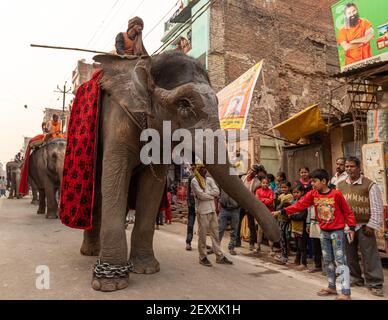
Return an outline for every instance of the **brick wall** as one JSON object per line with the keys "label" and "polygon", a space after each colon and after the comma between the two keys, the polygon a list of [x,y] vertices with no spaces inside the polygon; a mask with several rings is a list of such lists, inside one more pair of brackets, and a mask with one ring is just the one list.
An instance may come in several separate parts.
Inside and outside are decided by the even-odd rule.
{"label": "brick wall", "polygon": [[260,159],[260,142],[259,131],[265,131],[294,114],[315,103],[319,103],[323,112],[327,114],[330,100],[330,90],[339,84],[336,80],[331,79],[329,75],[339,72],[339,67],[336,42],[330,7],[337,0],[221,0],[215,2],[211,9],[210,29],[209,72],[213,87],[218,91],[236,79],[261,59],[265,59],[264,72],[256,87],[247,124],[254,140],[255,150],[255,162]]}
{"label": "brick wall", "polygon": [[[212,83],[217,91],[234,80],[261,59],[265,59],[264,74],[266,88],[262,80],[258,82],[251,108],[251,114],[248,122],[252,127],[253,132],[266,129],[314,103],[320,103],[322,110],[327,113],[330,94],[330,90],[339,84],[328,76],[339,71],[337,51],[335,36],[330,7],[336,0],[222,0],[215,3],[211,10],[211,30],[209,60],[209,72]],[[258,99],[258,95],[265,91],[264,99]]]}

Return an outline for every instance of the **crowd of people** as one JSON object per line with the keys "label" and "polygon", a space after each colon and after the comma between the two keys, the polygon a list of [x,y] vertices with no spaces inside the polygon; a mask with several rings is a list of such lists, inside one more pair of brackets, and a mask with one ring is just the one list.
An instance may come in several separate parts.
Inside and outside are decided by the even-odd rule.
{"label": "crowd of people", "polygon": [[[308,167],[300,167],[299,172],[300,178],[296,181],[288,181],[286,174],[282,171],[274,175],[266,173],[264,166],[255,163],[241,179],[245,186],[267,207],[278,223],[281,235],[279,243],[268,242],[270,255],[275,263],[293,267],[301,271],[307,271],[311,273],[320,272],[327,276],[328,286],[316,293],[320,296],[336,295],[338,300],[350,300],[350,286],[366,286],[374,296],[383,296],[383,271],[376,240],[375,231],[379,230],[383,220],[383,203],[380,189],[376,184],[362,174],[360,159],[354,157],[336,159],[336,172],[332,178],[326,170],[318,169],[311,172]],[[208,258],[208,254],[215,253],[217,263],[226,264],[234,264],[222,251],[220,245],[229,224],[231,229],[228,247],[230,255],[238,255],[236,248],[240,247],[245,224],[249,230],[249,250],[255,253],[263,252],[262,245],[266,235],[254,218],[223,190],[219,188],[213,179],[208,175],[204,166],[192,164],[187,191],[188,219],[187,227],[186,250],[192,250],[192,244],[195,220],[198,220],[198,240],[199,264],[210,267],[213,265]],[[336,288],[336,279],[341,276],[341,292],[338,296]],[[308,257],[313,258],[313,268],[308,268]],[[211,237],[212,247],[206,245],[207,235]],[[291,254],[295,256],[294,260],[290,261]]]}

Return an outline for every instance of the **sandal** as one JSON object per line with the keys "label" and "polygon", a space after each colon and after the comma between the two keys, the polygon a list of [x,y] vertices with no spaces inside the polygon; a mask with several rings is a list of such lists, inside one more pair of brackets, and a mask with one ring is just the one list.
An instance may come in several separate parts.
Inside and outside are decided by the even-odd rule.
{"label": "sandal", "polygon": [[336,295],[338,294],[336,290],[334,289],[326,288],[322,288],[321,290],[317,292],[317,295],[320,296],[327,296]]}
{"label": "sandal", "polygon": [[384,297],[384,292],[382,288],[368,288],[369,291],[372,295],[380,297]]}

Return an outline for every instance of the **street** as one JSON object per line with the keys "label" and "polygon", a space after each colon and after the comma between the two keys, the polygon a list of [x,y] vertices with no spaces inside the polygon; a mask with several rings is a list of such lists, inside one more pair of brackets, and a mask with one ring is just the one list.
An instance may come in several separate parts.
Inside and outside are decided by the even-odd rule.
{"label": "street", "polygon": [[[194,236],[193,251],[185,251],[185,239],[186,225],[179,223],[164,225],[155,231],[154,246],[155,254],[161,265],[160,273],[150,275],[130,274],[130,286],[124,290],[112,293],[94,292],[90,286],[91,274],[91,266],[96,262],[96,257],[84,257],[79,253],[82,237],[82,231],[68,228],[61,224],[59,220],[46,220],[43,215],[36,215],[37,207],[30,204],[30,197],[19,200],[0,199],[0,299],[140,299],[151,300],[170,299],[189,300],[204,299],[208,300],[221,299],[238,300],[242,299],[257,300],[294,300],[331,299],[318,297],[315,292],[327,285],[326,278],[320,274],[310,274],[274,264],[250,253],[245,242],[242,248],[238,248],[238,256],[231,257],[235,264],[231,266],[215,264],[215,255],[210,255],[209,259],[213,264],[212,268],[201,266],[198,262],[196,236]],[[37,289],[36,280],[39,275],[36,271],[37,266],[48,266],[50,273],[49,290]],[[370,295],[365,288],[352,288],[352,299],[379,299]],[[126,233],[129,244],[131,232],[131,225]],[[224,239],[222,244],[225,253],[228,239]],[[388,297],[388,292],[385,287],[385,301]],[[385,267],[384,272],[387,280],[388,271]]]}

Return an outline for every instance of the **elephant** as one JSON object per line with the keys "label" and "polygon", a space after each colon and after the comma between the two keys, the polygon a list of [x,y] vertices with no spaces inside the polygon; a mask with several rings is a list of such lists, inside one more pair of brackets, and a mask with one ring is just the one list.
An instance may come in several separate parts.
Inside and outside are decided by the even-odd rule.
{"label": "elephant", "polygon": [[[100,82],[102,90],[96,171],[92,228],[85,231],[80,253],[87,256],[100,256],[96,266],[103,265],[127,267],[133,272],[143,274],[151,274],[160,271],[160,266],[153,252],[153,240],[156,217],[166,184],[167,164],[142,164],[140,157],[142,145],[140,138],[142,131],[147,128],[152,128],[162,135],[163,121],[171,121],[172,131],[183,127],[193,133],[195,129],[209,129],[216,130],[220,128],[218,113],[218,101],[206,71],[198,61],[180,52],[172,51],[152,57],[143,57],[139,59],[109,55],[100,55],[93,57],[103,71],[103,76]],[[271,241],[278,241],[280,237],[278,225],[264,204],[259,201],[243,184],[239,177],[230,175],[230,165],[228,160],[226,164],[216,164],[204,163],[208,171],[219,185],[244,208],[252,213]],[[124,289],[129,285],[129,271],[119,277],[111,278],[97,275],[94,268],[91,285],[94,290],[108,292]],[[125,218],[129,201],[135,203],[136,219],[131,236],[131,246],[129,260],[125,229]]]}
{"label": "elephant", "polygon": [[39,192],[37,187],[35,183],[30,179],[29,181],[29,185],[30,185],[33,197],[31,201],[31,204],[35,205],[39,205]]}
{"label": "elephant", "polygon": [[[58,218],[58,204],[56,194],[59,191],[63,174],[63,169],[66,146],[66,139],[55,139],[50,140],[39,148],[33,151],[30,157],[28,177],[30,184],[38,189],[39,197],[39,207],[37,213],[40,214],[46,214],[46,219],[54,219]],[[47,200],[47,213],[46,210],[46,198]]]}
{"label": "elephant", "polygon": [[21,197],[19,193],[19,189],[21,177],[21,163],[16,161],[11,161],[6,164],[7,180],[7,186],[10,190],[9,194],[8,199],[13,199],[15,198],[20,199]]}

